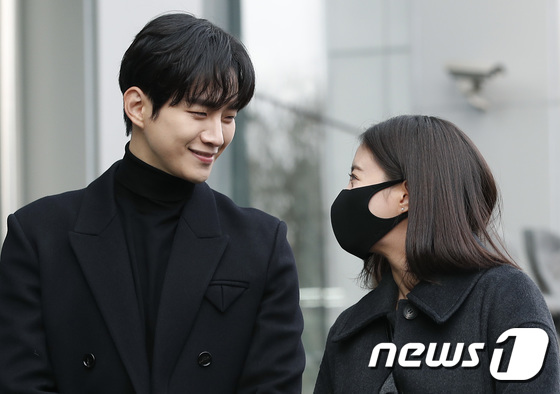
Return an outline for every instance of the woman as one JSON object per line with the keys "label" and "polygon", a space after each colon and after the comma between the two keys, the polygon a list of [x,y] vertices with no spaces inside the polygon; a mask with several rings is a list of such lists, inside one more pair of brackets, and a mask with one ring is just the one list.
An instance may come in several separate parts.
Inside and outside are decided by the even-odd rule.
{"label": "woman", "polygon": [[363,133],[352,166],[348,188],[340,193],[331,209],[333,231],[342,248],[364,260],[362,276],[366,285],[374,289],[341,315],[330,330],[314,393],[487,393],[500,392],[559,393],[560,389],[558,342],[551,316],[537,287],[496,244],[489,230],[498,198],[496,184],[486,162],[466,135],[450,122],[427,116],[399,116],[374,126]]}

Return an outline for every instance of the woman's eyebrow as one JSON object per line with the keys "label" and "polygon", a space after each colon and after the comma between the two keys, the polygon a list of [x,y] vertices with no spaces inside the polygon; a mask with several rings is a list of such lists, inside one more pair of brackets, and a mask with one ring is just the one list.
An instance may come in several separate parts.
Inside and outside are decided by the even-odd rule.
{"label": "woman's eyebrow", "polygon": [[359,166],[355,164],[352,164],[351,169],[351,171],[357,170],[359,171],[363,171],[363,169]]}

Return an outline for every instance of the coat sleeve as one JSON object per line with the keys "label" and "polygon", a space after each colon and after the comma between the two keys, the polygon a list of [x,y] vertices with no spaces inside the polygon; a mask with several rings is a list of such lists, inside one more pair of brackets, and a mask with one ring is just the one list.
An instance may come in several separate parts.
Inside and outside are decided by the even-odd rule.
{"label": "coat sleeve", "polygon": [[10,215],[8,219],[8,233],[4,242],[0,260],[0,392],[5,394],[14,393],[52,393],[57,391],[48,356],[45,333],[42,320],[40,278],[37,256],[23,229],[15,215]]}
{"label": "coat sleeve", "polygon": [[[538,288],[530,278],[522,272],[517,270],[514,274],[507,277],[499,286],[495,286],[496,294],[492,296],[493,301],[489,310],[488,331],[489,356],[504,365],[496,370],[504,374],[495,379],[495,393],[560,393],[560,364],[558,338],[549,310]],[[516,342],[521,342],[522,338],[516,337],[497,344],[498,338],[505,332],[513,328],[534,328],[544,331],[548,337],[548,343],[540,371],[533,377],[523,380],[510,380],[508,373],[513,377],[515,370],[512,366]],[[541,360],[529,360],[537,356],[536,347],[529,337],[530,353],[517,353],[517,357],[524,363],[535,365]],[[502,354],[503,360],[499,359],[496,349],[503,349]],[[522,349],[520,343],[518,348]],[[508,362],[507,357],[511,357]]]}
{"label": "coat sleeve", "polygon": [[302,381],[302,375],[305,365],[305,356],[301,339],[303,328],[303,320],[299,302],[299,286],[294,256],[286,238],[287,229],[285,223],[280,222],[277,229],[275,242],[270,259],[267,274],[267,283],[260,306],[254,329],[251,343],[242,373],[237,392],[242,393],[292,394],[301,393]]}

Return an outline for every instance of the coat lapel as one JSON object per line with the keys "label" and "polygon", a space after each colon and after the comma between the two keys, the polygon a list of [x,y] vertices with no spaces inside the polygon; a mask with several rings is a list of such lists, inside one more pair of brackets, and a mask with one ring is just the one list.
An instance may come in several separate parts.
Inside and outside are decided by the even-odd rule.
{"label": "coat lapel", "polygon": [[[417,284],[407,296],[408,300],[420,309],[436,323],[442,324],[450,318],[460,307],[485,271],[477,271],[469,273],[441,276],[432,283],[424,282]],[[331,339],[335,342],[343,340],[355,334],[375,320],[394,310],[398,295],[398,290],[391,273],[387,272],[377,287],[366,295],[356,304],[350,308],[346,314],[345,321],[334,335]]]}
{"label": "coat lapel", "polygon": [[398,296],[398,288],[390,272],[387,272],[377,287],[365,295],[360,301],[350,308],[346,314],[346,320],[332,337],[332,341],[337,342],[345,339],[354,335],[375,320],[381,318],[394,309]]}
{"label": "coat lapel", "polygon": [[155,337],[152,379],[153,386],[163,392],[177,362],[197,315],[201,303],[209,283],[227,246],[228,237],[221,234],[216,205],[213,193],[205,183],[195,186],[194,193],[184,209],[176,231],[160,301]]}
{"label": "coat lapel", "polygon": [[459,309],[486,270],[482,270],[469,273],[442,275],[432,283],[424,282],[419,283],[408,295],[408,299],[425,313],[438,324],[443,324]]}
{"label": "coat lapel", "polygon": [[118,164],[115,165],[94,182],[86,190],[74,232],[69,233],[70,241],[93,294],[137,393],[148,393],[149,377],[145,343],[144,324],[141,318],[137,300],[127,247],[122,225],[118,217],[113,188],[115,170]]}

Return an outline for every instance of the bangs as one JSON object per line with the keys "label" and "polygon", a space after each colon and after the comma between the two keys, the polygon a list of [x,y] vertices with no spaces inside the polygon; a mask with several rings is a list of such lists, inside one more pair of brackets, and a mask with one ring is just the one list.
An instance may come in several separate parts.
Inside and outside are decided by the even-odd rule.
{"label": "bangs", "polygon": [[227,106],[233,109],[240,110],[246,106],[253,97],[255,85],[255,76],[252,64],[241,44],[236,42],[231,42],[229,46],[222,43],[216,40],[209,40],[206,51],[202,52],[196,62],[191,62],[189,72],[184,72],[185,68],[179,65],[175,80],[180,79],[179,74],[186,77],[171,95],[171,105],[176,105],[183,100],[189,103],[204,103],[204,105],[215,109]]}
{"label": "bangs", "polygon": [[182,87],[173,94],[170,105],[174,106],[184,100],[189,104],[199,104],[212,109],[216,109],[226,107],[233,109],[240,110],[246,106],[253,96],[253,89],[245,83],[239,83],[237,75],[232,71],[220,73],[220,69],[216,68],[214,73],[208,73],[201,75],[197,79],[187,86]]}

